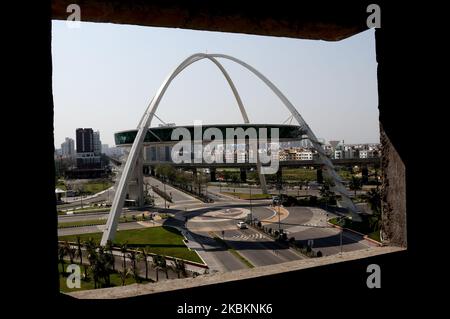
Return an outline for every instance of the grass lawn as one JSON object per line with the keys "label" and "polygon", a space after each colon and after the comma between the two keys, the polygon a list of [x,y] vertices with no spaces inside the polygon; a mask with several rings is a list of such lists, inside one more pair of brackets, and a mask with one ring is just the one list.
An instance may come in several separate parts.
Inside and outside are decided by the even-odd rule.
{"label": "grass lawn", "polygon": [[[127,242],[129,248],[135,248],[146,247],[150,253],[175,257],[200,263],[203,263],[195,251],[192,251],[187,248],[183,241],[183,237],[178,230],[170,227],[163,226],[161,227],[151,227],[138,229],[117,231],[114,244],[117,245]],[[58,240],[76,242],[77,236],[80,236],[81,240],[85,241],[92,237],[95,242],[99,243],[102,235],[101,231],[98,233],[93,233],[77,235],[60,236]]]}
{"label": "grass lawn", "polygon": [[58,222],[58,228],[63,228],[79,226],[97,225],[101,225],[106,224],[106,219],[93,219],[91,220],[76,221],[68,222]]}
{"label": "grass lawn", "polygon": [[[95,219],[79,221],[67,222],[59,222],[58,224],[58,228],[64,228],[78,226],[100,225],[102,225],[106,224],[107,219],[106,218],[103,218],[99,219]],[[128,222],[142,221],[143,220],[142,215],[134,215],[137,217],[133,220],[131,216],[124,217],[126,216],[119,217],[119,223]]]}
{"label": "grass lawn", "polygon": [[67,189],[67,188],[64,182],[58,182],[55,186],[55,187],[66,191]]}
{"label": "grass lawn", "polygon": [[381,242],[380,233],[380,231],[375,231],[373,232],[368,234],[368,237],[379,242]]}
{"label": "grass lawn", "polygon": [[282,170],[284,171],[282,172],[284,181],[285,180],[301,180],[305,181],[306,180],[310,181],[314,181],[317,179],[317,175],[316,170],[307,169],[301,168],[287,168]]}
{"label": "grass lawn", "polygon": [[[250,194],[248,193],[241,193],[235,192],[237,193],[231,192],[221,192],[223,193],[227,195],[228,195],[240,198],[240,199],[244,199],[249,200],[250,198]],[[272,195],[268,194],[253,194],[252,192],[251,197],[252,200],[264,199],[268,199],[272,198]]]}
{"label": "grass lawn", "polygon": [[[61,266],[59,263],[58,268],[60,272],[59,274],[60,286],[60,291],[65,292],[71,292],[85,290],[94,289],[94,282],[91,277],[88,281],[81,280],[80,284],[81,288],[68,288],[67,283],[67,275],[63,275],[61,272]],[[118,273],[111,273],[110,278],[111,283],[110,287],[122,286],[122,281]],[[125,281],[125,285],[134,284],[136,282],[132,275],[128,275]],[[85,265],[81,265],[81,273],[83,276],[84,272]],[[144,279],[140,283],[146,283],[151,282]],[[68,264],[64,267],[67,268]]]}
{"label": "grass lawn", "polygon": [[89,194],[94,194],[104,190],[107,189],[113,185],[114,184],[110,181],[101,182],[97,181],[90,181],[83,185],[83,191]]}

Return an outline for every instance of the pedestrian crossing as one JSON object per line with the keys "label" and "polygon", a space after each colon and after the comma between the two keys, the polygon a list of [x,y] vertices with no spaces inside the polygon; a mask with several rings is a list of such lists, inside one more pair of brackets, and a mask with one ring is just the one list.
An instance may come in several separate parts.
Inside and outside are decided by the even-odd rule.
{"label": "pedestrian crossing", "polygon": [[243,234],[238,234],[231,236],[232,239],[245,240],[257,240],[264,239],[264,236],[260,233],[254,233],[249,235]]}

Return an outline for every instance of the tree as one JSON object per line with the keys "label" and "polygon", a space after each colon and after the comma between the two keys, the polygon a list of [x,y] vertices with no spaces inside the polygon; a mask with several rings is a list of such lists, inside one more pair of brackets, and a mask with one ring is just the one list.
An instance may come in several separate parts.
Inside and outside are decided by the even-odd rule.
{"label": "tree", "polygon": [[145,279],[148,280],[148,253],[146,249],[147,248],[142,248],[141,251],[144,262],[145,268]]}
{"label": "tree", "polygon": [[[81,239],[80,235],[79,237],[78,235],[76,239],[77,243],[77,254],[80,260],[80,265],[83,266],[83,258],[81,246],[82,246]],[[87,278],[87,269],[86,267],[82,267],[84,268],[84,278]]]}
{"label": "tree", "polygon": [[331,191],[331,187],[334,186],[331,180],[329,179],[324,179],[324,182],[319,192],[322,198],[324,199],[327,206],[333,201],[335,200],[335,194]]}
{"label": "tree", "polygon": [[99,275],[99,266],[97,262],[98,258],[97,252],[96,249],[96,244],[93,239],[92,236],[89,240],[85,242],[86,249],[87,251],[87,255],[89,263],[89,267],[93,277],[94,283],[94,287],[97,288],[97,286]]}
{"label": "tree", "polygon": [[165,273],[166,275],[166,279],[169,279],[168,272],[167,260],[166,259],[164,256],[161,256],[160,261],[160,266]]}
{"label": "tree", "polygon": [[124,243],[120,245],[120,250],[122,254],[123,258],[123,268],[126,268],[126,260],[127,246],[127,242]]}
{"label": "tree", "polygon": [[135,250],[130,250],[129,254],[128,252],[128,257],[130,260],[132,266],[131,270],[133,275],[136,282],[138,282],[139,277],[137,263],[138,260],[137,255]]}
{"label": "tree", "polygon": [[72,248],[68,241],[65,241],[63,246],[65,251],[65,253],[68,257],[69,255],[70,263],[71,264],[75,263],[74,262],[74,260],[76,249]]}
{"label": "tree", "polygon": [[154,255],[153,258],[153,262],[156,272],[156,281],[158,281],[159,277],[158,272],[159,274],[159,270],[163,270],[164,271],[166,275],[166,279],[168,279],[168,268],[166,258],[163,256],[158,255]]}
{"label": "tree", "polygon": [[356,191],[362,189],[362,182],[361,178],[359,178],[353,175],[350,182],[349,186],[350,190],[353,190],[354,192],[355,198],[356,196]]}
{"label": "tree", "polygon": [[58,250],[58,256],[59,262],[61,265],[61,273],[64,274],[65,272],[64,266],[65,264],[64,258],[66,254],[66,250],[63,245],[59,245]]}
{"label": "tree", "polygon": [[99,246],[98,251],[97,258],[95,262],[95,270],[97,278],[103,278],[104,284],[106,286],[110,286],[110,275],[109,260],[108,253],[105,253],[105,248],[101,246]]}
{"label": "tree", "polygon": [[186,276],[186,267],[184,261],[179,259],[175,259],[174,262],[174,267],[176,272],[178,276],[179,279],[181,273],[185,278]]}
{"label": "tree", "polygon": [[115,257],[113,252],[113,248],[114,246],[111,240],[108,240],[105,246],[105,249],[108,253],[108,263],[111,267],[114,272],[115,270]]}
{"label": "tree", "polygon": [[126,279],[129,275],[130,274],[130,270],[129,269],[125,267],[126,268],[124,268],[118,272],[120,278],[122,283],[122,286],[124,286],[126,281]]}
{"label": "tree", "polygon": [[155,270],[156,276],[156,281],[160,280],[159,279],[159,272],[160,268],[159,261],[160,256],[158,255],[153,255],[153,266]]}
{"label": "tree", "polygon": [[369,206],[371,208],[372,212],[372,216],[370,216],[369,221],[369,225],[373,231],[375,231],[381,229],[381,193],[379,189],[377,188],[373,188],[366,194]]}

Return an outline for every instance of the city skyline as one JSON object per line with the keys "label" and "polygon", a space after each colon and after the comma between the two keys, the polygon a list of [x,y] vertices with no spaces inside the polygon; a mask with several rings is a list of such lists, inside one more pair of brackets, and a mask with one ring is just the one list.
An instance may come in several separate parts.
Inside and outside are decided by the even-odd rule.
{"label": "city skyline", "polygon": [[[230,52],[258,68],[279,87],[293,103],[319,137],[328,140],[344,140],[350,143],[379,143],[375,53],[373,31],[369,30],[338,43],[211,32],[83,23],[80,29],[68,29],[64,22],[53,21],[54,100],[55,104],[55,148],[59,147],[66,137],[72,138],[76,127],[93,127],[101,132],[104,143],[114,146],[114,132],[136,128],[136,118],[140,117],[151,98],[169,72],[185,57],[196,52]],[[237,123],[242,122],[230,91],[220,74],[212,65],[201,61],[190,69],[183,72],[170,88],[157,114],[166,122],[173,122],[179,125],[188,125],[198,118],[210,124]],[[271,93],[256,79],[240,68],[224,62],[243,99],[252,123],[281,123],[288,118],[288,113]],[[162,40],[158,50],[150,50],[148,42]],[[190,112],[181,112],[178,105],[182,106]],[[157,126],[160,122],[155,119],[151,126]],[[211,111],[212,104],[217,111]]]}

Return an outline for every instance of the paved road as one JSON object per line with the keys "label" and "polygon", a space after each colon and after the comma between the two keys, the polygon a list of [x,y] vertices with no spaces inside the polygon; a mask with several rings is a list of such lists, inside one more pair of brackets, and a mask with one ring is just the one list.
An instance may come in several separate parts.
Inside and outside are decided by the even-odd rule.
{"label": "paved road", "polygon": [[[240,230],[236,226],[237,221],[245,219],[248,213],[252,212],[253,217],[263,220],[271,217],[275,213],[268,207],[272,200],[253,200],[250,206],[250,201],[237,199],[220,193],[220,189],[217,185],[208,187],[209,195],[214,199],[214,203],[206,204],[189,195],[166,184],[166,192],[172,195],[173,201],[169,209],[164,209],[164,201],[156,194],[156,206],[150,211],[170,212],[174,214],[176,218],[169,221],[177,227],[184,229],[184,221],[187,216],[187,232],[191,245],[208,264],[212,271],[230,271],[247,267],[242,261],[211,237],[215,234],[221,237],[223,229],[225,241],[240,254],[254,265],[259,266],[279,263],[304,258],[296,252],[285,248],[253,229]],[[265,226],[276,230],[280,227],[287,232],[289,237],[293,237],[304,244],[310,239],[314,239],[313,250],[319,250],[325,255],[336,254],[340,252],[340,230],[327,226],[326,219],[334,216],[329,213],[328,217],[323,210],[317,208],[297,207],[287,207],[289,215],[279,223],[274,222]],[[360,236],[345,231],[342,236],[343,242],[342,251],[348,251],[370,248],[372,246]],[[88,226],[74,228],[58,229],[59,235],[65,235],[81,233],[98,232],[102,230],[104,226]],[[63,216],[59,216],[59,221],[91,220],[107,217],[108,212],[103,213]],[[145,227],[140,224],[131,222],[119,224],[119,229],[130,229]],[[146,182],[163,189],[162,183],[151,177],[145,177]],[[248,192],[247,188],[236,188],[236,192]],[[141,213],[132,211],[123,213],[128,215]]]}
{"label": "paved road", "polygon": [[[263,235],[259,232],[252,229],[238,229],[236,225],[239,220],[242,220],[242,216],[246,216],[249,212],[248,208],[239,214],[242,209],[235,208],[235,211],[220,210],[213,212],[207,209],[190,212],[186,215],[189,219],[187,224],[187,228],[196,235],[205,238],[216,235],[220,237],[224,236],[226,243],[234,249],[251,263],[255,266],[259,266],[280,263],[293,260],[301,259],[302,257],[296,253],[279,245],[270,238]],[[273,215],[272,211],[266,207],[253,207],[253,216],[261,220],[268,218]],[[221,259],[222,264],[229,262]],[[233,255],[228,255],[229,260]],[[217,256],[219,259],[224,256]]]}
{"label": "paved road", "polygon": [[[341,251],[340,242],[340,230],[329,226],[326,221],[329,218],[336,216],[328,212],[328,217],[324,210],[318,208],[296,207],[286,207],[289,212],[289,216],[281,222],[281,227],[288,232],[288,237],[293,237],[298,241],[306,245],[309,239],[313,239],[313,250],[317,251],[321,251],[323,255],[330,255],[339,253]],[[343,240],[342,251],[351,251],[369,248],[373,246],[361,236],[345,231],[342,237]],[[273,227],[278,228],[276,224]]]}
{"label": "paved road", "polygon": [[57,209],[59,210],[72,209],[84,207],[89,206],[92,204],[96,203],[100,203],[104,202],[108,200],[110,201],[113,199],[114,193],[113,189],[111,187],[110,189],[88,197],[84,197],[81,199],[80,197],[72,198],[70,200],[71,202],[69,203],[57,205]]}
{"label": "paved road", "polygon": [[[237,187],[229,186],[225,186],[219,187],[221,186],[210,185],[212,186],[208,186],[208,192],[230,192],[245,193],[250,194],[250,188],[245,186]],[[318,196],[319,194],[318,189],[300,190],[292,188],[288,188],[290,189],[285,189],[281,191],[282,194],[286,194],[294,196],[298,196],[313,195]],[[262,190],[257,187],[252,187],[251,192],[253,194],[261,194]],[[270,193],[278,194],[280,191],[274,188],[269,188],[268,191]]]}
{"label": "paved road", "polygon": [[[201,201],[167,184],[164,184],[160,181],[152,177],[150,177],[146,176],[145,178],[144,176],[144,182],[151,184],[150,185],[158,187],[161,191],[165,189],[166,193],[172,196],[173,204],[180,205],[185,204],[197,204],[202,203]],[[168,202],[168,204],[172,206],[172,204]]]}

